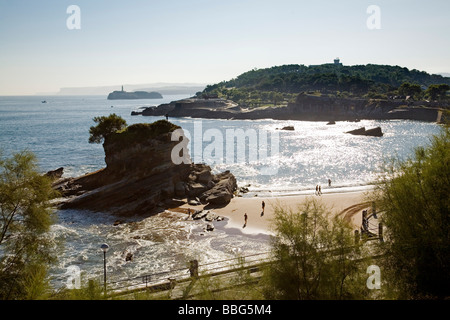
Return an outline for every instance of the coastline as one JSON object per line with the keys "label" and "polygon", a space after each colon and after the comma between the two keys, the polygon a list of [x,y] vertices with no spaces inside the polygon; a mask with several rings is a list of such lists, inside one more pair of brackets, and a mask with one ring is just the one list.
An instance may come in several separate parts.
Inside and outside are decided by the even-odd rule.
{"label": "coastline", "polygon": [[[276,207],[282,207],[287,210],[291,210],[295,211],[302,202],[309,198],[318,199],[327,208],[331,211],[332,216],[341,215],[350,222],[355,230],[361,226],[362,210],[368,207],[366,195],[373,188],[368,188],[365,190],[328,190],[319,196],[315,195],[311,190],[307,193],[292,195],[283,195],[268,197],[263,196],[251,197],[234,197],[227,206],[216,208],[209,208],[203,205],[194,206],[187,204],[181,206],[177,209],[186,214],[189,208],[193,213],[197,210],[210,210],[215,213],[226,218],[227,222],[222,229],[228,233],[239,232],[246,235],[266,237],[273,234],[272,223]],[[244,228],[244,214],[246,213],[248,217],[246,226]],[[264,214],[262,214],[262,201],[265,202]]]}
{"label": "coastline", "polygon": [[233,101],[222,98],[201,98],[193,97],[162,104],[155,107],[148,107],[138,112],[134,112],[130,115],[155,116],[167,116],[173,118],[182,118],[186,117],[212,119],[245,120],[271,119],[277,120],[325,121],[333,124],[337,121],[386,120],[411,120],[440,123],[443,119],[442,109],[448,108],[448,104],[442,104],[438,102],[422,101],[408,101],[404,99],[389,99],[347,98],[307,95],[301,92],[294,101],[282,106],[248,108]]}

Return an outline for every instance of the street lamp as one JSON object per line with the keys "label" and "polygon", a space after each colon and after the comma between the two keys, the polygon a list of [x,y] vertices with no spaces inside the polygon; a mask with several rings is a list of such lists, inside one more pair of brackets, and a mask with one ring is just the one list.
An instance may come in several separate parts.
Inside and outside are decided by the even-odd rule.
{"label": "street lamp", "polygon": [[106,296],[106,252],[108,251],[109,247],[106,243],[104,244],[102,244],[101,247],[102,250],[104,255],[103,254],[104,266],[104,293]]}

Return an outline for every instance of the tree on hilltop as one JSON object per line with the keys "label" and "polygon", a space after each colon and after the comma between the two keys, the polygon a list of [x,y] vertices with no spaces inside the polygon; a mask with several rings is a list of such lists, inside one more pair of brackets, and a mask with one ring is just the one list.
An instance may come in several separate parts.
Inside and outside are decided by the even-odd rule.
{"label": "tree on hilltop", "polygon": [[408,82],[404,82],[399,88],[398,91],[400,95],[408,96],[412,96],[416,98],[420,98],[422,93],[422,90],[420,85],[416,84],[412,84]]}
{"label": "tree on hilltop", "polygon": [[450,91],[450,86],[446,84],[437,84],[433,85],[430,85],[426,91],[425,92],[427,96],[428,96],[430,100],[439,100],[437,99],[444,100],[446,97],[446,93],[449,89]]}
{"label": "tree on hilltop", "polygon": [[127,124],[125,120],[121,117],[115,114],[111,114],[108,116],[94,117],[93,121],[98,124],[96,126],[92,126],[89,131],[90,135],[89,139],[89,143],[102,143],[106,137],[110,135],[126,128]]}

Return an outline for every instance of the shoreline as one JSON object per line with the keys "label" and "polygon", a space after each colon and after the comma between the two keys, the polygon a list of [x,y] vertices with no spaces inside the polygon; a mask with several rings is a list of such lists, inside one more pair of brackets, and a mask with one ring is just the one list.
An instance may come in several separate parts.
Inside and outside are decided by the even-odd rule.
{"label": "shoreline", "polygon": [[[274,191],[269,189],[261,189],[251,190],[251,186],[249,192],[243,193],[239,193],[238,197],[247,198],[259,197],[262,198],[271,198],[280,197],[280,198],[292,196],[309,195],[314,195],[315,191],[311,187],[302,189],[286,190],[278,190]],[[366,184],[362,184],[334,186],[331,187],[327,186],[322,186],[322,194],[337,194],[353,192],[367,192],[374,189],[376,185],[375,183],[368,183]]]}
{"label": "shoreline", "polygon": [[[320,196],[314,195],[314,191],[311,191],[307,194],[303,194],[276,196],[235,197],[225,206],[218,208],[208,208],[208,206],[200,205],[195,206],[187,204],[180,206],[179,209],[186,214],[189,208],[194,212],[197,210],[210,210],[218,215],[226,218],[227,223],[219,228],[231,234],[238,232],[245,235],[266,237],[274,234],[271,226],[275,211],[275,208],[281,206],[287,210],[296,210],[300,204],[308,198],[314,198],[320,200],[325,207],[331,211],[331,216],[341,215],[351,223],[352,227],[356,230],[361,226],[362,214],[362,210],[371,206],[367,203],[366,196],[373,188],[367,188],[367,190],[357,190],[329,192],[324,193]],[[262,213],[262,201],[266,202],[264,212]],[[248,218],[246,226],[244,216],[245,212]]]}
{"label": "shoreline", "polygon": [[[303,92],[298,94],[294,102],[290,102],[286,105],[277,107],[258,107],[249,109],[231,100],[220,98],[205,98],[192,97],[161,104],[155,107],[148,107],[139,112],[135,112],[131,115],[152,116],[163,116],[168,115],[173,118],[192,117],[190,118],[254,120],[261,119],[286,120],[327,121],[392,120],[415,120],[427,122],[440,122],[444,105],[424,100],[420,101],[406,101],[406,97],[402,99],[373,99],[361,97],[353,98],[318,96],[308,95]],[[351,104],[354,108],[348,108]]]}

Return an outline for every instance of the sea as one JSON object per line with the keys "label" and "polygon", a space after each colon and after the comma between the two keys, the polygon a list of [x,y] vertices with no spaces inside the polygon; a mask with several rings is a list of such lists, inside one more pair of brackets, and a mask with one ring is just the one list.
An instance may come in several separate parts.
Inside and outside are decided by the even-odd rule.
{"label": "sea", "polygon": [[[209,164],[215,174],[229,169],[236,177],[239,188],[246,187],[244,197],[267,197],[314,194],[315,186],[320,185],[323,193],[348,192],[370,189],[382,171],[382,167],[393,158],[406,159],[413,156],[416,147],[429,145],[433,135],[439,133],[441,127],[434,123],[399,120],[384,121],[364,120],[357,122],[338,122],[334,125],[318,122],[263,119],[257,120],[233,120],[174,118],[168,120],[181,127],[189,136],[188,151],[194,161]],[[114,225],[118,218],[103,212],[93,212],[85,210],[56,210],[57,219],[49,234],[55,242],[58,261],[51,269],[50,282],[56,288],[70,287],[73,283],[73,269],[78,270],[83,283],[89,279],[103,279],[104,260],[106,256],[108,281],[119,282],[145,275],[188,267],[190,260],[196,259],[202,264],[270,251],[270,236],[263,234],[248,234],[227,228],[227,221],[216,222],[214,231],[206,232],[204,222],[189,220],[182,213],[168,212],[146,217],[127,217],[123,223]],[[189,97],[185,95],[173,95],[154,100],[107,100],[105,96],[0,96],[0,148],[3,158],[24,150],[32,151],[38,159],[39,169],[42,173],[64,167],[64,177],[76,177],[105,167],[102,144],[88,144],[89,128],[95,124],[93,118],[114,113],[124,118],[128,124],[155,122],[165,117],[132,116],[130,112]],[[382,127],[383,137],[353,136],[345,132],[362,127],[369,128]],[[110,246],[105,257],[100,247],[104,242]],[[279,130],[287,126],[293,126],[295,130]]]}

